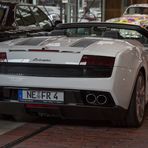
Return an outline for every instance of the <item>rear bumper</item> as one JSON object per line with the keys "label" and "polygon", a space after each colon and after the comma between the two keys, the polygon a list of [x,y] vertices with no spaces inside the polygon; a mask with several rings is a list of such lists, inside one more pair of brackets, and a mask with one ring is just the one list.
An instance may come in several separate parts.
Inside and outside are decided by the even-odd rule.
{"label": "rear bumper", "polygon": [[93,120],[121,120],[125,118],[127,112],[128,111],[118,106],[110,107],[105,107],[91,106],[87,106],[69,105],[47,105],[46,103],[45,107],[43,104],[36,104],[38,105],[32,104],[27,104],[11,102],[0,102],[0,114],[17,115],[22,115],[25,113],[32,114],[36,114],[46,116],[54,116],[69,119],[74,119]]}

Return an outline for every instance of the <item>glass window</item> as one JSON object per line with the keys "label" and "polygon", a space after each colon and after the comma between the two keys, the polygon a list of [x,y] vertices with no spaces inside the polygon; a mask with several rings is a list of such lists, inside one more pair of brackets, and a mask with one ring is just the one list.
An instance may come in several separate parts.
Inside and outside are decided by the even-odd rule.
{"label": "glass window", "polygon": [[0,8],[0,23],[1,23],[5,14],[6,9],[4,8]]}
{"label": "glass window", "polygon": [[142,7],[130,7],[129,9],[128,7],[126,14],[148,14],[148,8]]}
{"label": "glass window", "polygon": [[27,6],[17,6],[16,17],[16,21],[19,26],[23,26],[21,25],[26,26],[32,25],[36,26],[36,24],[37,26],[36,21],[33,15],[32,14],[32,13],[29,7]]}
{"label": "glass window", "polygon": [[44,12],[37,7],[35,6],[30,6],[30,10],[31,9],[33,14],[36,21],[36,22],[40,23],[41,22],[48,21],[48,19],[47,15],[43,13]]}
{"label": "glass window", "polygon": [[46,14],[39,8],[35,6],[30,6],[30,8],[32,11],[34,17],[36,21],[36,22],[38,25],[39,26],[44,30],[50,30],[52,26],[51,22]]}

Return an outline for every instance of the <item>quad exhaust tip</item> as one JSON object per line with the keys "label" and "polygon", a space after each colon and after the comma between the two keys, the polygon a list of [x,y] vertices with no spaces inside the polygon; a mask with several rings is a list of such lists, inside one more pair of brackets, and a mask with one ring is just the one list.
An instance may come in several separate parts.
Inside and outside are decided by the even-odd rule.
{"label": "quad exhaust tip", "polygon": [[97,97],[97,101],[99,105],[103,105],[107,103],[107,97],[104,95],[98,95]]}
{"label": "quad exhaust tip", "polygon": [[107,97],[104,95],[98,95],[96,96],[95,94],[89,93],[91,94],[87,94],[86,97],[86,101],[88,104],[97,105],[103,105],[107,103]]}
{"label": "quad exhaust tip", "polygon": [[87,103],[95,105],[96,103],[96,98],[97,100],[96,95],[92,94],[87,94],[86,97],[86,101]]}

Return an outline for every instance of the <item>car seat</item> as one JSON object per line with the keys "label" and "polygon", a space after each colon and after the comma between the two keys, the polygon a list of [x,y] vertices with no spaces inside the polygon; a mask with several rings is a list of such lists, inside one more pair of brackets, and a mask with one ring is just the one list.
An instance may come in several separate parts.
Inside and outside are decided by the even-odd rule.
{"label": "car seat", "polygon": [[103,37],[111,38],[118,39],[123,39],[123,38],[118,31],[110,30],[112,31],[105,31],[102,36]]}

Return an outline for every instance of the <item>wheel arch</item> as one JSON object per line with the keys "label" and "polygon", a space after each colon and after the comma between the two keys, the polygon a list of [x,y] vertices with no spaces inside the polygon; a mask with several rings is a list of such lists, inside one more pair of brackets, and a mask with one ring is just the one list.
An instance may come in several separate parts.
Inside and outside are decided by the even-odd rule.
{"label": "wheel arch", "polygon": [[145,81],[145,85],[146,83],[146,72],[144,67],[141,67],[139,71],[140,72],[141,71],[143,73]]}
{"label": "wheel arch", "polygon": [[[146,86],[146,71],[144,67],[145,66],[141,66],[138,70],[136,74],[135,80],[133,86],[131,96],[132,94],[134,90],[134,89],[137,79],[139,72],[143,72],[142,73],[144,77],[145,83],[145,88]],[[145,100],[146,102],[146,97]],[[131,100],[130,101],[131,103]],[[130,106],[130,103],[129,104]]]}
{"label": "wheel arch", "polygon": [[141,71],[144,77],[145,83],[146,96],[145,97],[145,102],[147,105],[148,100],[147,96],[148,92],[147,86],[148,88],[147,84],[148,86],[147,82],[146,71],[144,67],[141,67],[139,71],[140,72]]}
{"label": "wheel arch", "polygon": [[[134,77],[134,79],[132,87],[130,99],[131,97],[132,99],[132,96],[134,89],[137,79],[139,72],[142,72],[143,76],[144,74],[145,84],[146,87],[146,71],[144,67],[145,66],[141,66],[137,71]],[[131,101],[131,98],[130,101],[128,107],[129,108]],[[146,101],[146,100],[145,99],[145,101]]]}
{"label": "wheel arch", "polygon": [[[127,114],[126,119],[127,125],[135,127],[139,127],[142,123],[144,119],[145,106],[143,110],[144,112],[142,114],[142,117],[138,116],[141,115],[139,112],[140,112],[139,108],[137,112],[137,108],[136,106],[137,102],[136,104],[137,100],[136,102],[137,98],[136,100],[137,96],[136,98],[137,95],[137,83],[139,84],[138,81],[137,81],[139,76],[142,75],[142,76],[144,80],[145,90],[144,89],[145,93],[145,98],[143,99],[144,100],[139,102],[143,102],[144,107],[146,104],[146,72],[144,67],[140,67],[140,68],[137,73],[134,85],[134,89],[133,89],[131,98],[130,103],[129,105]],[[138,95],[139,97],[139,92]],[[140,117],[141,119],[138,118]]]}

